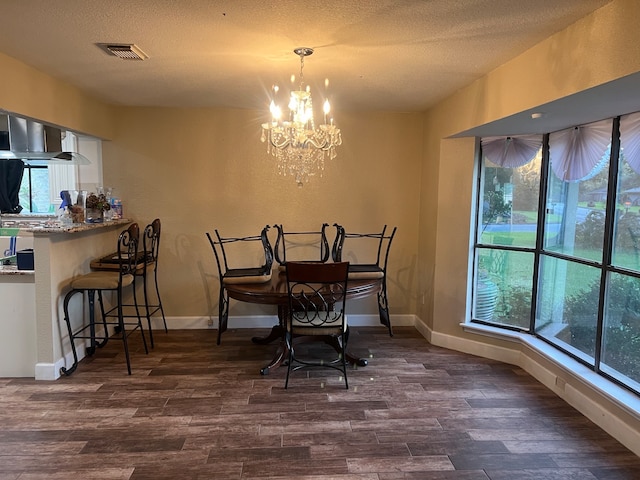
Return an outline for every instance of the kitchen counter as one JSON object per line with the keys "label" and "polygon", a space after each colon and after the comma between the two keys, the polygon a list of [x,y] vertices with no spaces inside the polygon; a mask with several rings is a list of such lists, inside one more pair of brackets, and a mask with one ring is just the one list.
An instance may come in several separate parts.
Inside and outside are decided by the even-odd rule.
{"label": "kitchen counter", "polygon": [[[13,235],[22,235],[24,234],[38,236],[54,234],[73,234],[93,231],[131,223],[129,219],[119,219],[93,224],[74,224],[64,225],[52,219],[50,220],[35,222],[32,220],[26,220],[25,223],[11,222],[12,227],[4,227],[0,230],[0,234],[5,234],[9,232]],[[14,262],[9,265],[0,265],[0,276],[11,275],[33,275],[35,270],[18,270]]]}
{"label": "kitchen counter", "polygon": [[0,265],[0,275],[7,276],[33,275],[36,272],[33,270],[18,270],[17,265],[12,264],[10,265]]}
{"label": "kitchen counter", "polygon": [[[129,219],[119,219],[97,224],[60,225],[48,218],[44,223],[20,225],[20,234],[33,236],[34,262],[34,271],[18,271],[17,267],[0,269],[0,293],[10,296],[9,309],[4,308],[0,328],[0,367],[4,364],[6,368],[0,368],[0,376],[31,376],[38,380],[56,380],[60,375],[60,367],[71,364],[71,349],[64,327],[63,297],[68,292],[72,278],[89,272],[91,261],[116,249],[118,236],[124,225],[131,223]],[[85,302],[78,296],[70,306],[70,314],[74,324],[84,322]],[[21,327],[21,336],[16,335],[16,327]]]}

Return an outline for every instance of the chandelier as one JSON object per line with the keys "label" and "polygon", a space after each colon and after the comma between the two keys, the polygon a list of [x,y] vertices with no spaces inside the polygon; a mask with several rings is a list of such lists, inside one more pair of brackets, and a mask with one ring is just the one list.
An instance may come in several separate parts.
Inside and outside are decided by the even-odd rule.
{"label": "chandelier", "polygon": [[300,66],[299,89],[291,92],[288,105],[289,113],[288,119],[282,119],[282,110],[276,103],[276,96],[279,89],[277,85],[273,87],[274,95],[270,105],[271,121],[262,125],[262,131],[261,142],[267,142],[267,152],[276,158],[279,172],[282,176],[292,175],[300,188],[312,176],[317,173],[321,177],[324,167],[325,154],[332,160],[337,155],[335,150],[342,142],[340,130],[333,123],[333,118],[329,117],[330,109],[329,101],[325,100],[323,108],[323,123],[316,127],[315,122],[311,95],[309,86],[304,87],[303,69],[305,57],[313,54],[313,49],[301,46],[293,51],[300,57]]}

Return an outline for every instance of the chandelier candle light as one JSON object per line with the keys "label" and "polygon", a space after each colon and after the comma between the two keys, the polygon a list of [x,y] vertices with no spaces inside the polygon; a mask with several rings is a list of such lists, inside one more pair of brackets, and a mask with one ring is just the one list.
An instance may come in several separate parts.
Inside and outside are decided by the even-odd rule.
{"label": "chandelier candle light", "polygon": [[332,159],[336,157],[335,147],[342,144],[340,129],[333,124],[333,118],[329,117],[330,109],[329,101],[325,100],[323,108],[324,113],[323,123],[316,128],[314,118],[312,99],[309,86],[304,87],[303,69],[305,57],[313,54],[313,49],[305,47],[295,48],[294,53],[300,56],[300,79],[299,89],[291,92],[288,107],[290,111],[288,120],[282,119],[282,109],[276,104],[275,99],[279,89],[277,85],[273,87],[274,95],[270,105],[271,122],[262,124],[262,142],[267,142],[267,151],[277,159],[279,173],[285,176],[293,175],[299,187],[317,172],[321,177],[324,166],[325,153]]}

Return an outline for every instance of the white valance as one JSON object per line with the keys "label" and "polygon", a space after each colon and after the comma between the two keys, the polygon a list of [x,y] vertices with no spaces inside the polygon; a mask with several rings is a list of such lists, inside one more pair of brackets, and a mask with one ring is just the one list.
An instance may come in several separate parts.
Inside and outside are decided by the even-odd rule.
{"label": "white valance", "polygon": [[490,161],[495,164],[502,167],[516,168],[524,165],[533,160],[543,144],[541,135],[524,135],[522,136],[496,137],[488,137],[482,138],[481,142],[483,155]]}
{"label": "white valance", "polygon": [[625,160],[636,173],[640,173],[640,112],[637,112],[620,117],[620,140],[622,153]]}
{"label": "white valance", "polygon": [[556,176],[564,181],[575,181],[585,179],[595,170],[596,166],[601,165],[604,156],[611,142],[612,119],[606,120],[571,128],[550,134],[549,144],[551,167]]}

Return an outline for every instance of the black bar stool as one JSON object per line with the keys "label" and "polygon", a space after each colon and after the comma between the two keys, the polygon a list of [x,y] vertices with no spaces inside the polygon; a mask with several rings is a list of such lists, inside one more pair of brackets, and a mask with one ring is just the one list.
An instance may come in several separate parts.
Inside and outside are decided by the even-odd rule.
{"label": "black bar stool", "polygon": [[[90,346],[86,349],[89,356],[94,354],[96,346],[100,348],[107,344],[109,337],[109,325],[115,326],[116,332],[120,333],[123,343],[127,366],[128,374],[131,375],[131,369],[127,337],[139,327],[146,354],[148,351],[137,303],[135,291],[135,283],[138,255],[139,227],[137,223],[133,223],[125,230],[121,232],[118,238],[117,259],[117,268],[109,270],[94,271],[75,278],[70,283],[71,289],[66,295],[63,302],[64,316],[74,359],[72,366],[68,368],[63,367],[59,370],[62,374],[69,375],[74,372],[78,364],[78,357],[75,344],[75,339],[90,339]],[[73,332],[69,314],[69,301],[74,295],[86,291],[88,295],[89,309],[89,323]],[[125,322],[123,298],[123,288],[132,286],[137,322]],[[95,292],[98,293],[104,331],[98,342],[96,337],[95,304]],[[116,306],[105,312],[102,295],[104,291],[111,291],[116,293]],[[117,319],[114,321],[107,321],[112,317]],[[129,331],[126,326],[134,326]]]}
{"label": "black bar stool", "polygon": [[[162,317],[165,333],[168,333],[167,325],[158,285],[157,273],[158,269],[158,256],[160,243],[161,227],[161,222],[159,218],[155,218],[153,222],[146,226],[143,235],[144,263],[141,268],[137,269],[135,274],[142,277],[143,283],[144,306],[148,325],[151,346],[153,349],[154,345],[151,317],[159,311]],[[153,304],[150,303],[148,292],[148,277],[153,279],[157,299],[157,303]]]}

